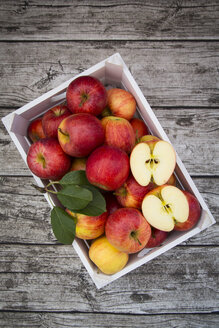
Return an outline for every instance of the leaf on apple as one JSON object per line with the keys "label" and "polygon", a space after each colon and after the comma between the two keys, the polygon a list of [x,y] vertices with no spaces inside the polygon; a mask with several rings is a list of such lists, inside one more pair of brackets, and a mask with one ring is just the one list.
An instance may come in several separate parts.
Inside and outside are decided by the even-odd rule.
{"label": "leaf on apple", "polygon": [[90,185],[89,181],[87,180],[86,173],[84,170],[79,170],[77,171],[73,171],[69,172],[63,176],[61,180],[59,182],[62,186],[71,185]]}
{"label": "leaf on apple", "polygon": [[88,189],[92,192],[93,196],[93,199],[86,207],[81,210],[75,211],[75,212],[86,215],[91,216],[98,216],[105,212],[106,212],[106,203],[105,199],[98,189],[93,186],[89,185],[90,186],[85,185],[87,186],[81,186]]}
{"label": "leaf on apple", "polygon": [[58,241],[62,243],[63,244],[72,244],[73,241],[75,237],[75,228],[76,224],[74,220],[66,211],[59,207],[55,206],[51,212],[51,223],[53,231],[54,234]]}
{"label": "leaf on apple", "polygon": [[86,207],[93,199],[93,195],[91,191],[86,187],[86,188],[81,187],[77,185],[66,185],[63,189],[58,192],[57,191],[57,196],[62,205],[69,209],[74,211],[76,210],[80,210]]}

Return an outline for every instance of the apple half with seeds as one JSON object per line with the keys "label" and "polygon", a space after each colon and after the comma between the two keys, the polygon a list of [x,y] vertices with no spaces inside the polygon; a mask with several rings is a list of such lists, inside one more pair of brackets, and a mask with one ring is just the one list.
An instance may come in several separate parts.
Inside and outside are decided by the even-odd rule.
{"label": "apple half with seeds", "polygon": [[175,168],[176,162],[176,155],[175,151],[173,147],[169,142],[161,140],[157,138],[155,139],[151,138],[151,140],[146,141],[138,143],[133,149],[131,153],[130,159],[130,163],[131,171],[136,181],[142,186],[147,186],[150,182],[154,182],[158,186],[165,184],[169,179],[173,172]]}
{"label": "apple half with seeds", "polygon": [[144,198],[142,204],[142,212],[144,216],[150,225],[157,229],[168,232],[173,230],[177,222],[182,223],[187,221],[189,217],[189,203],[186,196],[183,191],[178,188],[174,186],[167,185],[163,185],[156,188],[149,192]]}

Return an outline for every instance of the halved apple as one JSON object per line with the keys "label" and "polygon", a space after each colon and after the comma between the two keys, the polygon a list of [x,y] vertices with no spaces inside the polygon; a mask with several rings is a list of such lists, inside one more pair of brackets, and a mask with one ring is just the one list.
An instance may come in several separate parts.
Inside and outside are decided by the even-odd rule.
{"label": "halved apple", "polygon": [[158,186],[165,184],[169,179],[173,172],[175,168],[176,162],[176,157],[175,150],[169,142],[161,140],[152,139],[150,140],[138,143],[134,148],[131,153],[130,160],[130,165],[132,173],[134,177],[139,184],[143,186],[147,186],[150,182],[154,182]]}
{"label": "halved apple", "polygon": [[142,205],[142,212],[144,216],[150,225],[160,230],[169,232],[173,230],[176,223],[178,222],[182,223],[188,220],[189,214],[189,204],[187,198],[183,192],[178,188],[174,186],[167,185],[163,185],[156,188],[148,193],[143,200]]}

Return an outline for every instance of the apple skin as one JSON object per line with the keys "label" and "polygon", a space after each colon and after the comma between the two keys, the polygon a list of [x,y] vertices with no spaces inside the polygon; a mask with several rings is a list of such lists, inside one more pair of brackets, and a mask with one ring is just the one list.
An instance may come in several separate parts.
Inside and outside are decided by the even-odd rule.
{"label": "apple skin", "polygon": [[90,114],[81,113],[79,114],[73,114],[65,118],[61,123],[58,128],[58,139],[61,146],[64,152],[69,155],[75,157],[85,157],[91,153],[94,149],[103,144],[104,140],[104,130],[99,120],[94,116]]}
{"label": "apple skin", "polygon": [[124,207],[129,207],[141,209],[140,208],[145,195],[157,186],[153,183],[151,182],[146,186],[141,186],[135,179],[131,173],[128,178],[124,184],[118,189],[115,192],[116,197],[120,205]]}
{"label": "apple skin", "polygon": [[71,166],[70,171],[86,170],[86,164],[87,158],[83,157],[84,158],[73,158]]}
{"label": "apple skin", "polygon": [[121,149],[128,153],[130,153],[133,148],[135,144],[135,135],[132,127],[128,120],[121,118],[113,116],[107,116],[101,120],[102,125],[105,131],[105,142],[107,145],[116,147]]}
{"label": "apple skin", "polygon": [[81,76],[72,81],[69,85],[67,89],[66,94],[67,105],[70,111],[75,114],[78,113],[87,113],[98,116],[97,115],[101,114],[107,103],[107,92],[105,88],[101,82],[97,79],[91,76]]}
{"label": "apple skin", "polygon": [[88,158],[86,165],[86,174],[88,179],[90,183],[102,189],[111,191],[115,190],[121,186],[126,180],[129,174],[130,168],[129,163],[129,159],[126,153],[123,151],[121,149],[105,145],[96,149]]}
{"label": "apple skin", "polygon": [[107,91],[107,106],[103,112],[103,116],[107,116],[111,115],[123,118],[129,120],[134,116],[136,109],[136,101],[132,94],[129,92],[125,90],[117,88],[112,88],[108,90]]}
{"label": "apple skin", "polygon": [[58,180],[62,178],[69,170],[71,165],[71,160],[69,156],[65,154],[56,138],[43,138],[32,144],[29,149],[27,155],[27,163],[29,168],[34,174],[42,179]]}
{"label": "apple skin", "polygon": [[140,138],[144,136],[144,135],[148,135],[149,133],[149,131],[146,125],[143,121],[144,120],[142,120],[138,118],[132,118],[130,122],[130,124],[131,124],[134,131],[137,142],[139,139]]}
{"label": "apple skin", "polygon": [[201,208],[197,198],[187,191],[183,191],[187,199],[189,206],[189,215],[188,220],[182,223],[178,222],[175,223],[174,230],[181,231],[185,231],[189,230],[195,226],[195,225],[198,221],[201,215]]}
{"label": "apple skin", "polygon": [[77,213],[74,213],[68,209],[66,209],[66,212],[73,217],[76,221],[76,237],[83,239],[89,240],[94,239],[100,236],[104,233],[105,228],[105,224],[108,214],[109,213],[105,212],[98,216],[89,216]]}
{"label": "apple skin", "polygon": [[142,137],[141,136],[140,142],[144,142],[148,144],[151,150],[152,152],[157,142],[161,140],[161,139],[158,138],[158,137],[150,135],[146,135]]}
{"label": "apple skin", "polygon": [[110,243],[119,250],[125,252],[129,254],[137,252],[144,248],[148,241],[151,235],[151,228],[149,224],[143,216],[139,210],[132,208],[121,208],[116,211],[108,217],[106,222],[105,229],[105,234]]}
{"label": "apple skin", "polygon": [[161,140],[161,139],[153,135],[146,134],[148,135],[145,135],[140,138],[140,142],[149,142],[152,141],[150,142],[157,141]]}
{"label": "apple skin", "polygon": [[[118,203],[123,207],[131,207],[141,209],[141,205],[144,198],[147,193],[154,189],[158,187],[155,183],[151,182],[146,186],[141,186],[135,179],[131,173],[130,175],[124,184],[119,188],[115,191],[115,193]],[[174,174],[172,174],[170,178],[166,183],[167,184],[171,185],[176,186],[176,179]]]}
{"label": "apple skin", "polygon": [[88,179],[90,183],[102,189],[110,191],[115,190],[121,186],[125,182],[128,177],[130,170],[129,158],[127,154],[123,151],[121,149],[105,145],[104,145],[94,150],[88,158],[86,165],[86,174]]}
{"label": "apple skin", "polygon": [[52,137],[57,138],[58,136],[58,128],[63,119],[72,114],[64,104],[61,104],[54,107],[49,110],[43,115],[42,122],[43,130],[46,137]]}
{"label": "apple skin", "polygon": [[104,197],[106,201],[106,205],[108,216],[115,212],[118,209],[122,207],[118,202],[116,197],[114,196],[112,192],[108,192],[104,194]]}
{"label": "apple skin", "polygon": [[89,249],[89,257],[94,264],[99,268],[99,270],[105,274],[110,275],[114,274],[120,271],[124,268],[128,261],[129,257],[129,255],[125,253],[120,251],[110,244],[106,237],[102,236],[97,239],[93,241]]}
{"label": "apple skin", "polygon": [[168,235],[168,232],[163,231],[155,228],[151,227],[151,236],[148,242],[145,247],[146,248],[153,248],[161,245],[166,239]]}
{"label": "apple skin", "polygon": [[36,119],[29,124],[27,132],[28,137],[30,138],[32,142],[35,142],[41,139],[46,137],[43,130],[42,125],[42,117]]}

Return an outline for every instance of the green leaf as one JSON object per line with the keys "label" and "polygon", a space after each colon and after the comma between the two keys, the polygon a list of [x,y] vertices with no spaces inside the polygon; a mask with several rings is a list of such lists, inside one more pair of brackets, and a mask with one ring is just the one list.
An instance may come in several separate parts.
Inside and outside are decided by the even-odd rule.
{"label": "green leaf", "polygon": [[73,241],[75,237],[75,231],[76,223],[73,218],[66,211],[59,207],[55,206],[51,212],[51,223],[53,231],[54,234],[58,241],[64,244],[72,244]]}
{"label": "green leaf", "polygon": [[62,190],[57,193],[57,196],[62,205],[71,210],[80,210],[87,206],[93,199],[93,195],[91,191],[85,188],[75,185],[66,185]]}
{"label": "green leaf", "polygon": [[86,172],[83,170],[79,170],[77,171],[73,171],[69,172],[63,176],[63,177],[59,182],[62,186],[71,185],[85,185],[89,184],[89,183],[86,176]]}
{"label": "green leaf", "polygon": [[90,186],[83,186],[91,191],[93,195],[93,199],[86,207],[81,210],[74,211],[77,213],[78,213],[90,216],[98,216],[105,212],[106,212],[106,203],[105,199],[98,189],[93,186],[89,185]]}

